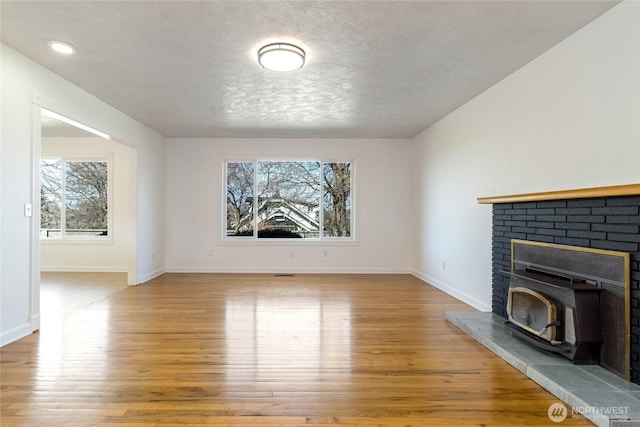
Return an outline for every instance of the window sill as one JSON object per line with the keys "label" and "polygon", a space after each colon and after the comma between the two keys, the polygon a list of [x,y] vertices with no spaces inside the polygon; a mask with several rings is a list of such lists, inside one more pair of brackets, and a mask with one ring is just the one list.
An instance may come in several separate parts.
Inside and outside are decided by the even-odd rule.
{"label": "window sill", "polygon": [[113,241],[112,237],[107,239],[85,239],[87,240],[79,239],[41,239],[40,242],[43,245],[112,245]]}
{"label": "window sill", "polygon": [[306,239],[256,239],[251,238],[247,239],[221,240],[217,241],[217,246],[359,246],[361,241],[349,239],[341,240],[326,239],[322,240]]}

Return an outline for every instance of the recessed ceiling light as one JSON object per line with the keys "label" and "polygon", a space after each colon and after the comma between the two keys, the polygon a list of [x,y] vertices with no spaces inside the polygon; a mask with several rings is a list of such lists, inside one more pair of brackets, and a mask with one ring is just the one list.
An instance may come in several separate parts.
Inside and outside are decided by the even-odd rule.
{"label": "recessed ceiling light", "polygon": [[305,51],[299,47],[288,43],[274,43],[263,46],[258,52],[258,61],[262,67],[274,71],[292,71],[300,68],[304,65],[306,56]]}
{"label": "recessed ceiling light", "polygon": [[66,55],[70,55],[76,52],[76,51],[75,47],[74,47],[68,43],[60,41],[53,40],[48,42],[49,45],[51,49],[58,53]]}

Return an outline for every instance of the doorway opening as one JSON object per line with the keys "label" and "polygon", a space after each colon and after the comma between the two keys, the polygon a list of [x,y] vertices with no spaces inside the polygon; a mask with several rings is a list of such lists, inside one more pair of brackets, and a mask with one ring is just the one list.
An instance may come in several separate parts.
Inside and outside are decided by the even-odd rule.
{"label": "doorway opening", "polygon": [[34,105],[34,131],[33,154],[34,184],[32,276],[32,329],[38,330],[43,315],[45,321],[61,318],[80,308],[137,283],[136,270],[136,193],[137,149],[111,139],[108,135],[40,106]]}

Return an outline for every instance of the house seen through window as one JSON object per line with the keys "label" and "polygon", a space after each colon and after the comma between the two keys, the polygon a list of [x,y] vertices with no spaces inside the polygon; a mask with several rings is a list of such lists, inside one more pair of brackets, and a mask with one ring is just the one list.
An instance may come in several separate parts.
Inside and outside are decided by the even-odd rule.
{"label": "house seen through window", "polygon": [[352,238],[352,162],[292,161],[246,161],[246,162],[226,162],[226,238],[278,238],[307,239]]}
{"label": "house seen through window", "polygon": [[108,161],[83,161],[56,159],[41,159],[41,239],[102,239],[109,235],[108,224]]}

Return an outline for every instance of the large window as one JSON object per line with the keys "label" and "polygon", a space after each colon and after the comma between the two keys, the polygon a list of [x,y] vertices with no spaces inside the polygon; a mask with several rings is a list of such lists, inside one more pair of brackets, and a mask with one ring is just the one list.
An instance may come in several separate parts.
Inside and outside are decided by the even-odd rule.
{"label": "large window", "polygon": [[290,161],[226,161],[226,236],[231,239],[238,238],[344,239],[353,237],[352,206],[353,181],[352,176],[352,162]]}
{"label": "large window", "polygon": [[56,159],[41,159],[41,238],[48,239],[105,239],[109,235],[108,224],[108,161],[83,161]]}

